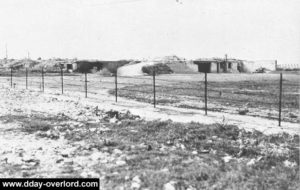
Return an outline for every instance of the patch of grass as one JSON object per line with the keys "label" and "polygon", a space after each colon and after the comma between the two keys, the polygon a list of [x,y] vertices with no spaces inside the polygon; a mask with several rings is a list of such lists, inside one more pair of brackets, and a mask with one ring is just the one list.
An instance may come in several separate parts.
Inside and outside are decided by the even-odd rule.
{"label": "patch of grass", "polygon": [[39,131],[47,131],[51,129],[52,128],[50,124],[47,122],[39,120],[34,120],[29,123],[24,124],[23,126],[23,130],[26,132],[31,133]]}
{"label": "patch of grass", "polygon": [[[153,189],[162,189],[163,185],[171,181],[175,181],[174,187],[186,189],[191,186],[197,189],[257,189],[264,187],[267,189],[296,189],[299,184],[299,171],[299,155],[299,135],[293,136],[287,134],[267,135],[257,131],[252,132],[248,132],[232,125],[219,124],[205,125],[198,123],[190,123],[186,124],[169,121],[147,121],[141,120],[135,121],[129,120],[125,120],[120,124],[115,124],[110,127],[111,131],[107,135],[122,144],[122,149],[127,156],[126,163],[127,173],[119,167],[109,169],[109,173],[119,172],[119,176],[108,178],[107,188],[120,183],[125,187],[130,187],[130,182],[124,180],[125,176],[139,176],[142,181],[142,187]],[[292,167],[285,166],[283,162],[287,160],[296,164]],[[227,155],[233,158],[228,162],[224,162],[223,157]],[[256,160],[253,164],[247,165],[251,160]],[[112,147],[121,149],[119,145]]]}
{"label": "patch of grass", "polygon": [[[69,121],[68,117],[59,114],[58,118],[61,127],[56,128],[55,116],[48,117],[37,114],[29,118],[8,116],[5,121],[9,121],[14,118],[23,124],[25,130],[29,132],[55,130],[61,133],[65,133],[65,138],[71,142],[78,141],[83,141],[87,142],[77,151],[89,149],[94,151],[94,147],[112,157],[115,149],[121,150],[121,155],[114,155],[115,159],[123,157],[126,164],[117,166],[114,162],[106,164],[95,164],[94,168],[88,168],[102,173],[104,178],[102,182],[107,189],[114,189],[120,186],[130,189],[132,177],[138,176],[141,180],[141,187],[152,189],[162,189],[165,184],[174,181],[174,187],[178,189],[186,189],[192,187],[196,189],[296,189],[300,186],[299,177],[299,136],[286,134],[266,135],[258,131],[249,132],[232,125],[227,125],[223,123],[207,125],[193,122],[189,123],[181,123],[161,120],[149,121],[142,120],[128,112],[122,113],[111,110],[101,119],[101,124],[89,123],[80,123],[80,125],[71,127],[64,121]],[[116,123],[108,123],[109,119],[114,117],[118,118],[120,122]],[[223,157],[231,157],[227,162]],[[288,160],[292,165],[284,165]],[[108,129],[102,131],[98,129],[104,128]]]}
{"label": "patch of grass", "polygon": [[33,133],[40,131],[41,132],[45,132],[50,130],[54,128],[53,127],[61,124],[61,122],[68,121],[71,119],[63,114],[57,115],[51,115],[38,113],[34,113],[29,116],[27,115],[14,115],[10,114],[1,116],[0,119],[1,120],[5,123],[11,123],[16,122],[20,123],[24,132]]}
{"label": "patch of grass", "polygon": [[[278,103],[278,81],[257,81],[253,80],[249,81],[245,80],[246,81],[221,81],[217,82],[213,81],[208,83],[208,104],[212,103],[213,107],[208,106],[211,111],[215,111],[230,112],[234,111],[238,114],[242,108],[242,110],[247,110],[247,113],[241,113],[244,114],[277,119]],[[161,84],[156,86],[156,98],[157,104],[168,105],[185,108],[199,109],[203,109],[203,106],[191,103],[188,102],[204,102],[204,83],[193,81],[189,81],[183,84],[182,82],[174,83],[169,84],[167,81],[160,81],[157,78],[157,83]],[[299,85],[291,81],[284,81],[284,89],[282,104],[283,120],[293,122],[297,122],[300,118],[295,114],[288,114],[291,113],[299,113],[299,93],[296,91],[299,89]],[[150,85],[138,84],[140,85],[132,85],[121,88],[118,92],[119,96],[143,102],[153,103],[153,87]],[[113,89],[109,94],[114,94]],[[270,112],[270,110],[276,110],[276,112]],[[269,115],[265,115],[268,111]]]}

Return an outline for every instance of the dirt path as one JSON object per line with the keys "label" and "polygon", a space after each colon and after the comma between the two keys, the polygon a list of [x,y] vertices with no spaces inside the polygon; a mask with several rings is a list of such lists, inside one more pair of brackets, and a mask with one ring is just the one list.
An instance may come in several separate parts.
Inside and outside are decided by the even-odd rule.
{"label": "dirt path", "polygon": [[[82,94],[78,93],[67,93],[63,96],[58,96],[58,98],[64,100],[71,99],[75,101],[79,100],[83,103],[87,105],[93,106],[97,106],[102,109],[107,110],[127,111],[128,110],[135,115],[138,115],[147,120],[154,120],[158,119],[162,120],[166,120],[170,119],[176,122],[197,122],[205,124],[220,123],[237,125],[239,127],[248,130],[256,129],[266,134],[270,134],[279,133],[285,132],[291,134],[300,134],[300,128],[298,123],[281,122],[281,127],[278,126],[278,121],[264,118],[240,115],[226,113],[216,112],[208,112],[208,115],[206,116],[203,110],[197,110],[180,108],[169,106],[165,106],[159,105],[154,108],[153,109],[153,105],[123,98],[118,97],[118,102],[115,102],[114,97],[108,94],[107,91],[97,91],[97,96],[89,95],[89,98],[85,99]],[[45,94],[45,96],[53,97],[57,97],[50,94]],[[77,98],[72,97],[76,96]]]}
{"label": "dirt path", "polygon": [[[139,115],[147,120],[159,119],[164,120],[170,119],[177,122],[198,122],[206,124],[217,123],[223,123],[236,125],[241,128],[250,129],[248,130],[255,129],[264,132],[265,134],[269,134],[285,132],[291,134],[300,134],[300,128],[298,123],[281,122],[281,127],[278,126],[278,121],[265,118],[249,116],[218,112],[209,111],[206,117],[203,110],[186,109],[169,106],[165,106],[159,105],[155,108],[150,104],[127,99],[125,98],[118,97],[118,102],[115,102],[115,97],[109,94],[107,90],[103,90],[99,89],[92,94],[88,94],[88,99],[84,98],[84,94],[81,92],[75,92],[65,91],[64,95],[60,95],[60,89],[47,89],[45,93],[40,95],[49,98],[56,98],[60,100],[66,100],[79,101],[84,104],[91,106],[97,106],[101,109],[108,110],[114,109],[120,111],[126,111],[128,110],[134,114]],[[52,104],[49,111],[54,110],[57,112],[59,109],[56,104]],[[36,111],[43,111],[44,106],[36,106]],[[39,102],[40,105],[46,102]],[[5,85],[3,86],[7,87],[9,86]]]}

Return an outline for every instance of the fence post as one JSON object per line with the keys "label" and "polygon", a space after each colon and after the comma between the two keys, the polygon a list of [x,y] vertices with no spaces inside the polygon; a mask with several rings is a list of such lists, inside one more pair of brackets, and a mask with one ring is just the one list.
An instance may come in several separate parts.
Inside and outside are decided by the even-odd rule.
{"label": "fence post", "polygon": [[116,68],[115,77],[115,100],[117,103],[117,94],[118,96],[117,89],[118,91],[117,84],[117,70]]}
{"label": "fence post", "polygon": [[87,72],[85,70],[85,98],[87,98]]}
{"label": "fence post", "polygon": [[64,91],[63,82],[63,68],[61,68],[61,89],[62,95]]}
{"label": "fence post", "polygon": [[26,89],[28,89],[28,69],[26,67]]}
{"label": "fence post", "polygon": [[156,87],[155,82],[155,74],[156,76],[155,72],[155,68],[154,67],[153,74],[153,96],[154,100],[153,98],[154,109],[156,106],[156,90],[155,85]]}
{"label": "fence post", "polygon": [[12,77],[13,75],[13,71],[11,66],[11,89],[13,85]]}
{"label": "fence post", "polygon": [[207,72],[205,72],[205,115],[207,115]]}
{"label": "fence post", "polygon": [[43,67],[41,71],[42,73],[42,92],[44,92],[44,72]]}
{"label": "fence post", "polygon": [[280,73],[280,87],[279,102],[279,126],[281,126],[281,108],[282,104],[281,106],[282,102],[282,73]]}

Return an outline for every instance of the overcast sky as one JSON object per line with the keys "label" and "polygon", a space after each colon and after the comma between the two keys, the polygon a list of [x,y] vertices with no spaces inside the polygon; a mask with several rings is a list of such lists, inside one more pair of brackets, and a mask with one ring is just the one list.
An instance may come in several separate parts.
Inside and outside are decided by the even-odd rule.
{"label": "overcast sky", "polygon": [[132,0],[0,0],[0,56],[5,57],[5,44],[7,44],[9,57],[18,58],[26,57],[28,50],[32,58],[36,59],[37,57],[48,58],[54,57],[71,58],[110,59],[135,58],[146,58],[173,54],[187,58],[214,57],[223,57],[226,52],[231,57],[256,60],[269,59],[277,59],[281,63],[291,63],[300,62],[300,0],[177,0]]}

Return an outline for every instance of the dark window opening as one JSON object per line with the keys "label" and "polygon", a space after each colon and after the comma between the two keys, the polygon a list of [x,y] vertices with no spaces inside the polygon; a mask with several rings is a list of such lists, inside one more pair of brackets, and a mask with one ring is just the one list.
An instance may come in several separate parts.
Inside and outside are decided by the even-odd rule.
{"label": "dark window opening", "polygon": [[211,71],[211,63],[209,62],[201,62],[203,63],[198,63],[198,72],[210,73]]}
{"label": "dark window opening", "polygon": [[222,62],[220,66],[222,70],[225,70],[226,64],[225,66],[225,62]]}
{"label": "dark window opening", "polygon": [[72,69],[72,64],[67,64],[67,68],[68,70]]}

